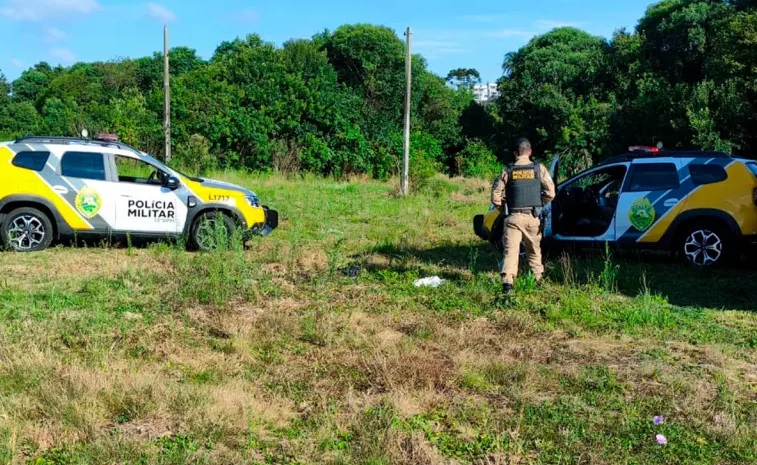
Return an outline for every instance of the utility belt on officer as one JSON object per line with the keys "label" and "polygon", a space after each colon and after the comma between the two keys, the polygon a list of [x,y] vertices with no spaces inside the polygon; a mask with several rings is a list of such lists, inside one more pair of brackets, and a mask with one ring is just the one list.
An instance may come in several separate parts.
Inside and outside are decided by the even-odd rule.
{"label": "utility belt on officer", "polygon": [[528,214],[532,214],[536,218],[540,218],[542,211],[542,207],[529,207],[525,208],[515,208],[511,209],[507,208],[506,211],[506,216],[509,216],[515,213]]}

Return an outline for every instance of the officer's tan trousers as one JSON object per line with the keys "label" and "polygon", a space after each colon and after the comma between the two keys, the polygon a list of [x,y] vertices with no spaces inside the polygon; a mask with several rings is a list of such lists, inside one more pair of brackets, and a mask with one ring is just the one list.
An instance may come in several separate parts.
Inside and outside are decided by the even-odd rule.
{"label": "officer's tan trousers", "polygon": [[519,268],[519,254],[521,241],[525,241],[526,253],[530,267],[537,280],[541,280],[544,271],[542,261],[540,242],[541,238],[540,231],[540,220],[531,214],[519,213],[513,213],[505,219],[503,239],[504,253],[504,263],[501,272],[502,284],[513,284]]}

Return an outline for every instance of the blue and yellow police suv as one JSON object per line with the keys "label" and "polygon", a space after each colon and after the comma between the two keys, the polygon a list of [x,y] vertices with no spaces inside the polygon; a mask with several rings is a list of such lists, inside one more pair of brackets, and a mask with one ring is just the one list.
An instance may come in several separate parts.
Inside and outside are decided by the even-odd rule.
{"label": "blue and yellow police suv", "polygon": [[[697,267],[709,267],[723,263],[757,242],[757,162],[719,152],[693,151],[669,151],[654,147],[632,146],[627,153],[615,156],[558,184],[556,198],[543,209],[543,241],[546,246],[583,245],[592,247],[609,245],[623,249],[660,249],[674,252],[686,262]],[[503,212],[490,207],[489,213],[474,216],[473,225],[475,234],[501,250]],[[553,179],[558,171],[559,158],[555,158],[550,168]]]}

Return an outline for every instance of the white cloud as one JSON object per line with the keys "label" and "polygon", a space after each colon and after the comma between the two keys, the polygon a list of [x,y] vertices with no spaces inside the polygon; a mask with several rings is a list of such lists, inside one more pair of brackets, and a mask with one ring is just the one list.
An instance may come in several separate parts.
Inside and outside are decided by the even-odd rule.
{"label": "white cloud", "polygon": [[25,67],[25,65],[20,59],[16,58],[12,58],[11,60],[11,64],[15,67],[20,69],[24,69]]}
{"label": "white cloud", "polygon": [[237,11],[223,14],[219,15],[219,19],[230,22],[249,24],[258,22],[260,18],[260,14],[256,11],[251,9],[244,9],[246,10]]}
{"label": "white cloud", "polygon": [[77,59],[76,55],[68,49],[64,48],[54,48],[49,51],[49,55],[54,58],[60,61],[60,63],[66,65],[76,63]]}
{"label": "white cloud", "polygon": [[153,3],[149,3],[147,6],[147,16],[158,20],[162,22],[173,22],[176,18],[175,14],[172,11],[161,5]]}
{"label": "white cloud", "polygon": [[487,33],[487,36],[495,38],[528,38],[545,33],[555,28],[568,27],[580,27],[581,23],[566,22],[550,20],[538,20],[533,23],[529,29],[504,29]]}
{"label": "white cloud", "polygon": [[518,29],[504,29],[502,30],[494,31],[486,35],[491,37],[500,38],[515,38],[532,37],[535,33],[535,32]]}
{"label": "white cloud", "polygon": [[250,9],[246,9],[233,16],[238,21],[250,23],[259,21],[260,16],[258,12]]}
{"label": "white cloud", "polygon": [[414,41],[414,45],[419,48],[447,47],[456,45],[456,43],[454,42],[445,41],[425,40]]}
{"label": "white cloud", "polygon": [[499,22],[503,21],[507,19],[507,17],[502,15],[481,14],[477,15],[469,15],[463,16],[463,19],[467,21],[481,23],[490,23]]}
{"label": "white cloud", "polygon": [[44,38],[44,42],[52,44],[53,43],[67,39],[68,35],[64,32],[55,27],[49,27],[45,32]]}
{"label": "white cloud", "polygon": [[460,47],[442,47],[435,50],[439,54],[458,54],[465,53],[469,50],[468,49]]}
{"label": "white cloud", "polygon": [[450,41],[426,40],[420,40],[413,43],[413,48],[418,52],[431,59],[439,58],[443,55],[458,54],[467,52],[467,49],[463,47],[459,43]]}
{"label": "white cloud", "polygon": [[549,20],[539,20],[535,22],[536,27],[541,30],[551,30],[556,28],[567,27],[580,27],[582,23],[573,22],[569,22]]}
{"label": "white cloud", "polygon": [[49,20],[60,20],[67,16],[86,15],[95,12],[101,8],[99,4],[96,0],[5,0],[1,9],[0,7],[0,14],[12,20],[37,22]]}

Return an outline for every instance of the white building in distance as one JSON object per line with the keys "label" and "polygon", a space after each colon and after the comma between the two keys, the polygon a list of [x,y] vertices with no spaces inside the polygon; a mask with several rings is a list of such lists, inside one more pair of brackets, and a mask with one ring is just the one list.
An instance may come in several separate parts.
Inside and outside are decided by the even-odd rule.
{"label": "white building in distance", "polygon": [[497,99],[499,95],[496,82],[490,82],[483,84],[477,84],[473,86],[474,100],[480,104],[489,103]]}

